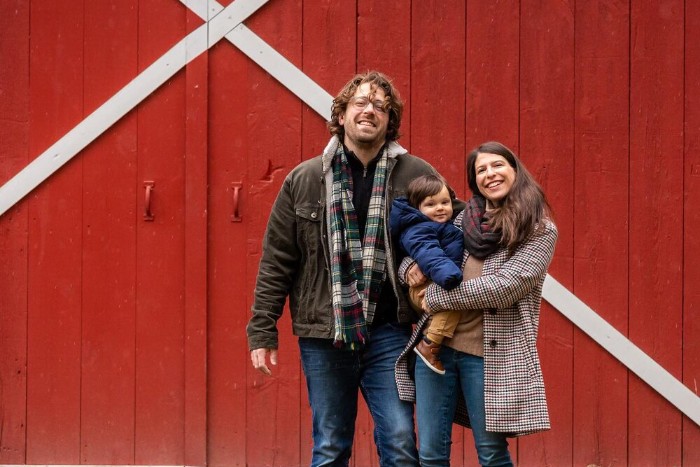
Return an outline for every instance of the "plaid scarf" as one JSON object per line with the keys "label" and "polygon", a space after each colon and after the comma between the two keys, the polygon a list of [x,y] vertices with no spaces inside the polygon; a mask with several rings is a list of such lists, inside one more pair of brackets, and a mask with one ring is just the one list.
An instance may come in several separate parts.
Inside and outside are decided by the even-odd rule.
{"label": "plaid scarf", "polygon": [[385,192],[388,158],[385,150],[376,166],[364,235],[364,245],[360,235],[357,217],[352,201],[353,195],[352,173],[342,146],[338,144],[332,163],[333,177],[330,204],[331,267],[332,279],[332,299],[335,332],[334,343],[338,348],[348,343],[353,350],[358,343],[363,344],[368,338],[367,322],[372,320],[386,272],[386,256],[384,240],[384,226]]}
{"label": "plaid scarf", "polygon": [[474,194],[467,202],[462,219],[462,224],[465,242],[465,247],[469,253],[479,259],[482,259],[495,251],[500,247],[501,233],[492,231],[488,223],[488,217],[486,214],[486,201],[484,197],[479,194]]}

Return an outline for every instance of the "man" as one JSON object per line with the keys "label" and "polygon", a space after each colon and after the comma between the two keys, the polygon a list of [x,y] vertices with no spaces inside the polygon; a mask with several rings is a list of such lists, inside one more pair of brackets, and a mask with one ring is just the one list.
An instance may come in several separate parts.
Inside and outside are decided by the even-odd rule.
{"label": "man", "polygon": [[268,375],[267,355],[276,366],[278,341],[276,323],[289,296],[294,334],[299,337],[300,352],[313,416],[313,443],[312,466],[347,466],[351,453],[357,410],[358,388],[362,392],[375,422],[374,436],[381,466],[418,466],[412,405],[399,400],[394,374],[394,363],[408,342],[416,316],[407,303],[396,277],[399,256],[388,229],[389,210],[394,197],[405,196],[409,182],[420,175],[436,172],[428,163],[407,153],[395,140],[399,137],[403,103],[389,79],[379,72],[369,72],[352,78],[334,100],[329,130],[333,136],[322,155],[298,165],[286,178],[271,212],[264,240],[251,319],[247,329],[253,367]]}

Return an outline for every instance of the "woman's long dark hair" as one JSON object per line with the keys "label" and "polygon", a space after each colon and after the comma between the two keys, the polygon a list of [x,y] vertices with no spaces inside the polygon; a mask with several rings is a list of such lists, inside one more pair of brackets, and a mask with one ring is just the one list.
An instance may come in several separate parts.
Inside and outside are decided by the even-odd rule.
{"label": "woman's long dark hair", "polygon": [[489,225],[496,231],[501,231],[501,245],[507,248],[512,253],[534,232],[544,228],[543,220],[552,217],[552,211],[542,189],[513,152],[501,143],[495,142],[487,142],[469,152],[467,163],[467,171],[469,188],[475,196],[482,196],[476,181],[476,174],[475,165],[477,157],[481,152],[503,156],[515,172],[515,179],[509,192],[499,205],[489,212]]}

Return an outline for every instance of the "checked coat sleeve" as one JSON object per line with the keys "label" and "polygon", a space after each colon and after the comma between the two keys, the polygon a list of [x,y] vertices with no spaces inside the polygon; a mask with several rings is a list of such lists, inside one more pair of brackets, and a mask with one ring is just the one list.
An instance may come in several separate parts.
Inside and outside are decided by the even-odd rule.
{"label": "checked coat sleeve", "polygon": [[[431,311],[481,309],[509,307],[525,297],[542,282],[552,258],[558,234],[555,225],[548,222],[543,229],[535,233],[517,249],[515,253],[493,274],[486,275],[467,281],[462,282],[457,288],[447,291],[433,284],[426,289],[426,301]],[[500,254],[505,256],[505,250],[501,249]]]}

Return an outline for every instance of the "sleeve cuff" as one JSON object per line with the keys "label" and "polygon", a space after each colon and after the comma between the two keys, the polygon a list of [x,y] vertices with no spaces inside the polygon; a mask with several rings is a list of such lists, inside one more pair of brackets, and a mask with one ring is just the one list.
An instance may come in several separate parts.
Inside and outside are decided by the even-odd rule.
{"label": "sleeve cuff", "polygon": [[427,312],[428,311],[431,315],[437,312],[441,311],[441,309],[438,305],[440,297],[440,293],[443,289],[438,286],[438,285],[433,283],[428,286],[426,290],[425,297],[425,302],[428,308]]}
{"label": "sleeve cuff", "polygon": [[409,257],[405,257],[402,261],[400,265],[398,270],[398,274],[399,282],[404,286],[408,286],[407,282],[406,277],[408,270],[417,262],[413,258]]}
{"label": "sleeve cuff", "polygon": [[249,336],[248,340],[249,346],[249,351],[261,348],[278,349],[278,337],[275,333],[275,335],[269,335]]}

